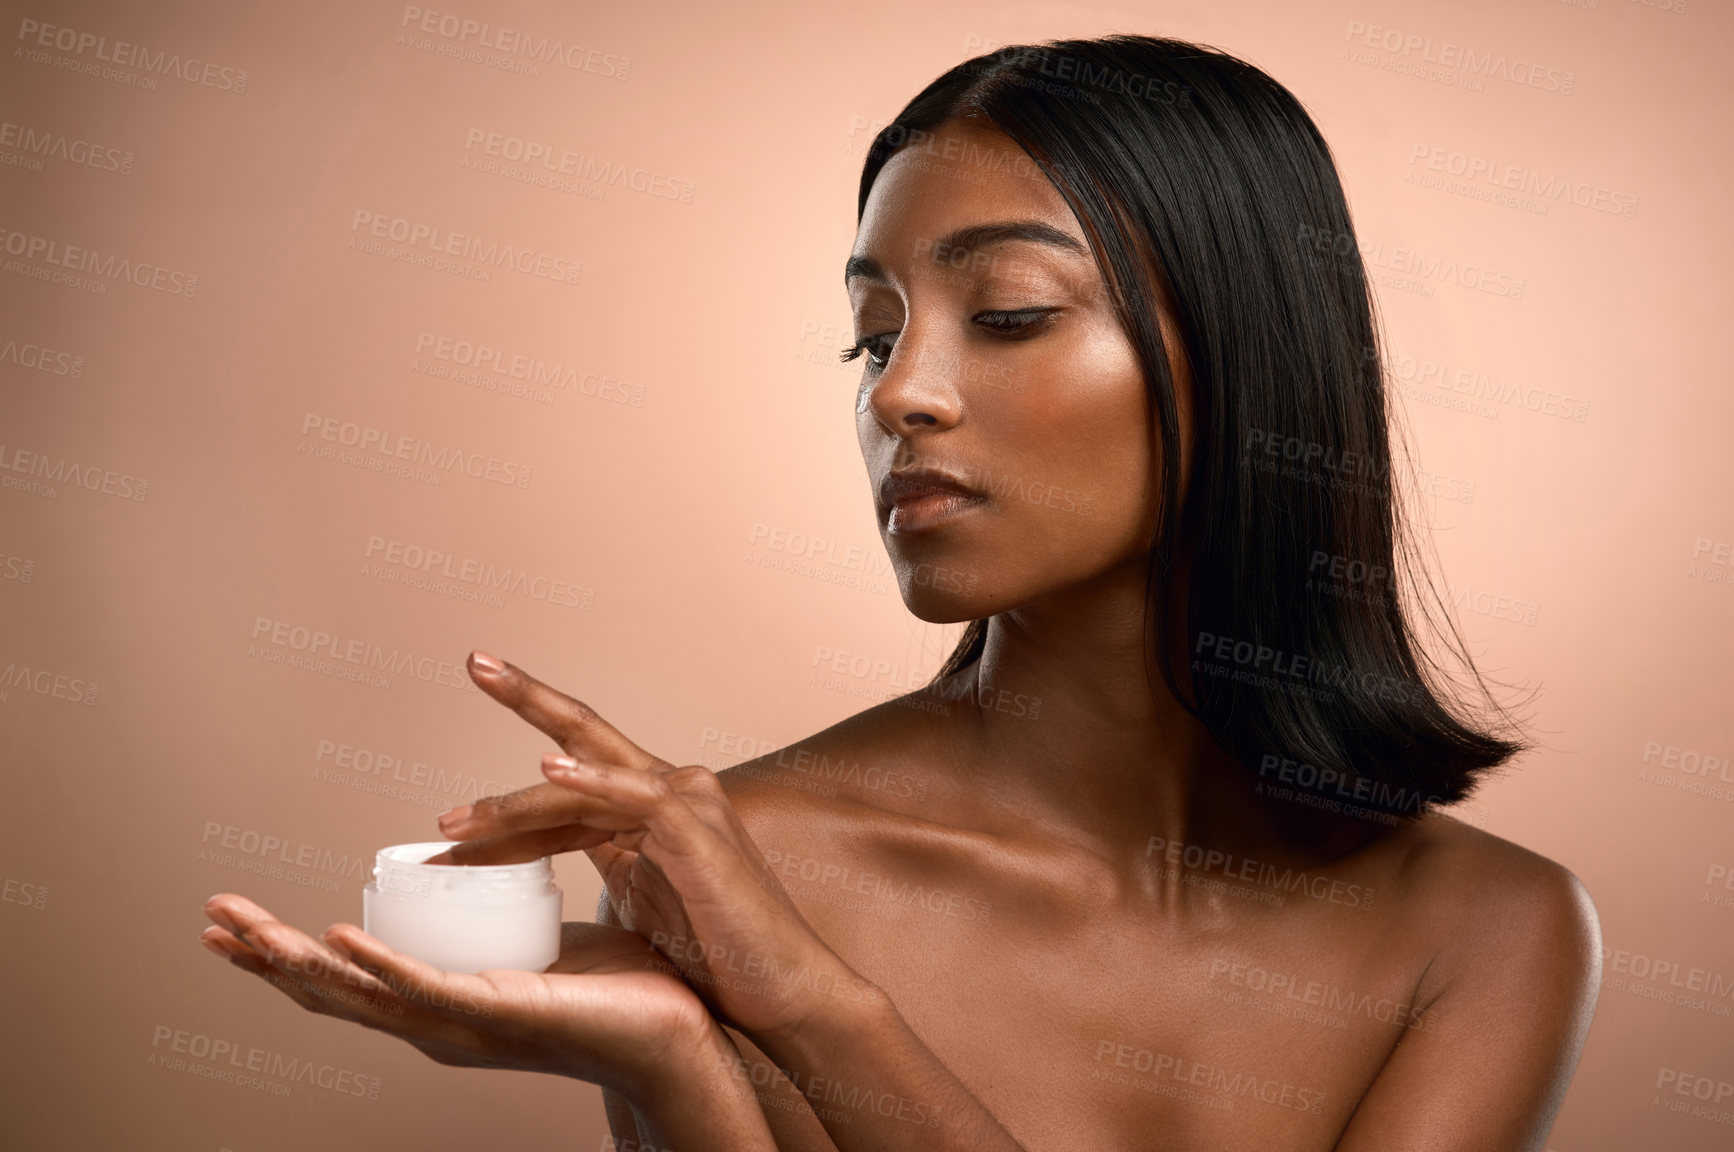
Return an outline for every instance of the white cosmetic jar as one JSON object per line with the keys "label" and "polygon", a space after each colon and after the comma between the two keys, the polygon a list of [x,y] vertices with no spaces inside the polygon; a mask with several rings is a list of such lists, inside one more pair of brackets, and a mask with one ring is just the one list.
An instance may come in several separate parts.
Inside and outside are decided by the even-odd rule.
{"label": "white cosmetic jar", "polygon": [[388,846],[378,852],[373,878],[363,889],[364,930],[395,950],[451,973],[473,973],[488,969],[545,970],[560,954],[563,895],[555,883],[549,856],[520,864],[467,866],[422,863],[429,858],[454,846],[447,841]]}

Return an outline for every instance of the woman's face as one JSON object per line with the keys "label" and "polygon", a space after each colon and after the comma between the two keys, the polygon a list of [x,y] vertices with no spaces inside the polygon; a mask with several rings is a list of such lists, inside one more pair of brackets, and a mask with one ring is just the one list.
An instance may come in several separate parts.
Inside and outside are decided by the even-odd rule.
{"label": "woman's face", "polygon": [[[1132,344],[1118,323],[1084,234],[1065,200],[1012,139],[982,121],[953,120],[907,144],[886,164],[873,185],[847,271],[863,371],[856,421],[882,533],[907,606],[921,620],[944,622],[982,618],[1025,604],[1147,556],[1155,527],[1158,470],[1145,387]],[[921,471],[941,472],[962,489],[933,486]]]}

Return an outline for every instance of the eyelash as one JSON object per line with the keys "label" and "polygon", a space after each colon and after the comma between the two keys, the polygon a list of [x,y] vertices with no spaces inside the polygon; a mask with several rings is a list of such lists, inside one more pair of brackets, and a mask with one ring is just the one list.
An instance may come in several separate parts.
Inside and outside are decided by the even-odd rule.
{"label": "eyelash", "polygon": [[[991,329],[1008,338],[1020,338],[1056,310],[1049,308],[1035,308],[1033,309],[990,311],[979,313],[973,318],[979,323],[984,321]],[[875,342],[884,338],[882,334],[865,338],[840,354],[840,361],[846,363],[855,360]],[[1009,326],[995,322],[1021,318],[1021,322]],[[874,360],[870,355],[869,364],[873,364]]]}

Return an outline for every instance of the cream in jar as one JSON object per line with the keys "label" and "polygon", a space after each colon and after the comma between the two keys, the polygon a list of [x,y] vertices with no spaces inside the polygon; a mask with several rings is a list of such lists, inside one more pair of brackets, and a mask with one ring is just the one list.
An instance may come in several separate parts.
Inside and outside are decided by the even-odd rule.
{"label": "cream in jar", "polygon": [[448,972],[473,973],[488,969],[545,970],[560,954],[562,898],[548,857],[520,864],[467,866],[424,863],[427,859],[452,847],[451,843],[429,842],[393,846],[379,850],[372,880],[363,889],[364,930],[392,948]]}

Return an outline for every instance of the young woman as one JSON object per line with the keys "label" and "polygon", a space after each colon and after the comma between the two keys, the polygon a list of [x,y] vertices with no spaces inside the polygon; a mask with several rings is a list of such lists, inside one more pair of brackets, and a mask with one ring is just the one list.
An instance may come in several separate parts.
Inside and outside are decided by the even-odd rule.
{"label": "young woman", "polygon": [[863,364],[856,425],[904,603],[923,621],[972,623],[933,684],[733,770],[676,767],[642,750],[583,704],[480,652],[469,665],[480,687],[556,740],[542,785],[442,816],[454,864],[502,862],[585,849],[607,881],[596,924],[567,924],[564,956],[545,973],[442,974],[342,924],[315,942],[235,895],[213,897],[206,942],[311,1008],[395,1033],[443,1063],[536,1069],[602,1084],[619,1148],[1452,1150],[1541,1149],[1583,1046],[1599,981],[1599,930],[1588,894],[1565,868],[1440,812],[1524,747],[1458,643],[1438,652],[1425,575],[1410,558],[1372,306],[1345,201],[1326,145],[1296,98],[1256,68],[1210,48],[1152,37],[1121,36],[1002,48],[939,77],[873,143],[860,183],[858,239],[845,269]]}

